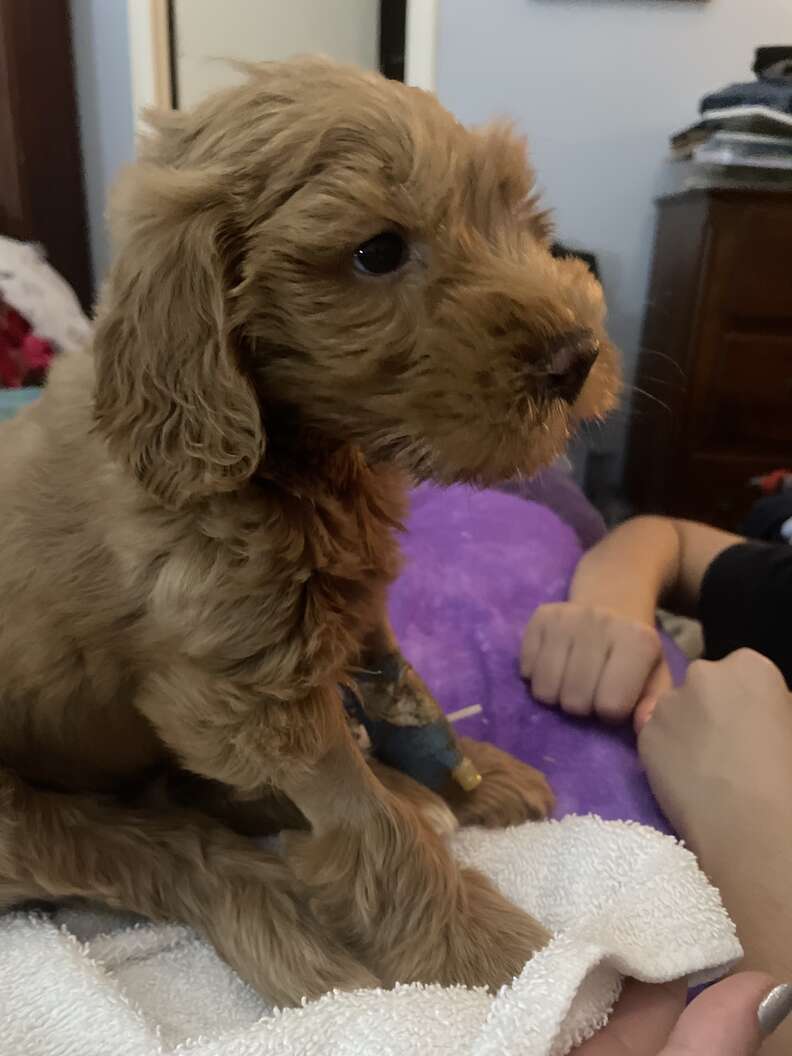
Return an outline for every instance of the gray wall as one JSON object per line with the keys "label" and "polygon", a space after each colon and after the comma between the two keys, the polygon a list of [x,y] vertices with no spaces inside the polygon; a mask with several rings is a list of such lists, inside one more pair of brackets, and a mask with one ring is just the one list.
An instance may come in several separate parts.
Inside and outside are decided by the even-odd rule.
{"label": "gray wall", "polygon": [[120,167],[134,158],[134,129],[126,0],[71,0],[71,7],[81,141],[84,162],[91,251],[95,280],[100,283],[106,272],[110,253],[104,218],[106,198],[114,177]]}
{"label": "gray wall", "polygon": [[[637,354],[653,236],[653,198],[665,179],[668,135],[694,119],[700,96],[731,81],[749,78],[755,45],[792,42],[792,0],[486,0],[441,0],[437,84],[440,99],[465,122],[481,122],[494,116],[510,115],[527,135],[546,201],[554,208],[560,237],[599,254],[610,312],[612,334],[623,349],[629,374]],[[607,448],[620,448],[623,434],[617,419],[599,441]]]}

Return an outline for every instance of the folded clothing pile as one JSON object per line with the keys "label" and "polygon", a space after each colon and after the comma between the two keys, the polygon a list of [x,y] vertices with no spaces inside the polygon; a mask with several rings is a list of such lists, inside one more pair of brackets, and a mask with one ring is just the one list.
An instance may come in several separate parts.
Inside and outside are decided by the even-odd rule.
{"label": "folded clothing pile", "polygon": [[732,84],[707,95],[701,100],[700,109],[702,113],[713,110],[746,105],[769,107],[792,115],[792,46],[759,47],[756,52],[753,68],[757,80]]}
{"label": "folded clothing pile", "polygon": [[792,189],[792,47],[757,48],[753,69],[757,79],[732,84],[704,96],[700,103],[701,120],[671,136],[672,157],[683,164],[674,166],[677,178],[684,188],[711,187],[746,189]]}

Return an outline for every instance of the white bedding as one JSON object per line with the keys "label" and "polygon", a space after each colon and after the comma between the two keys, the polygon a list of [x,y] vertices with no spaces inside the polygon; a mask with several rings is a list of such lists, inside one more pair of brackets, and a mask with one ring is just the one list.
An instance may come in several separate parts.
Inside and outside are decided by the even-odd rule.
{"label": "white bedding", "polygon": [[88,907],[62,909],[53,917],[12,914],[0,919],[0,1053],[4,1056],[159,1056],[175,1052],[197,1056],[522,1056],[558,1056],[604,1024],[627,974],[655,983],[686,976],[697,982],[716,977],[742,955],[733,927],[715,891],[700,872],[692,855],[670,838],[635,824],[569,817],[561,821],[523,826],[502,832],[465,829],[452,840],[457,857],[486,871],[509,896],[551,928],[555,936],[550,945],[527,964],[518,980],[495,996],[461,988],[406,986],[391,990],[329,995],[302,1008],[277,1012],[244,984],[195,933],[179,926],[139,923]]}

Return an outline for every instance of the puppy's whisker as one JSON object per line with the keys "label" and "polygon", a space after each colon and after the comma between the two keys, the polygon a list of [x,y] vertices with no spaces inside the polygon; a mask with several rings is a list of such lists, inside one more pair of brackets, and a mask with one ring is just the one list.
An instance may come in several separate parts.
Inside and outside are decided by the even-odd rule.
{"label": "puppy's whisker", "polygon": [[687,376],[682,366],[672,357],[666,353],[656,349],[649,348],[641,345],[640,352],[648,355],[655,356],[665,361],[675,368],[675,369],[684,380],[687,381]]}
{"label": "puppy's whisker", "polygon": [[624,389],[627,392],[631,392],[638,396],[643,397],[652,401],[662,408],[662,409],[670,414],[671,410],[670,406],[654,394],[640,387],[633,384],[625,384]]}

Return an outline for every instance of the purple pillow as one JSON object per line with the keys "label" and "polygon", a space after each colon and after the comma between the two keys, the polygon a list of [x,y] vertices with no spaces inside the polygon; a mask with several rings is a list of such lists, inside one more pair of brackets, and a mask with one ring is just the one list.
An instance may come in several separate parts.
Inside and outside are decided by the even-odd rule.
{"label": "purple pillow", "polygon": [[[614,730],[595,722],[574,720],[534,702],[519,674],[518,659],[522,632],[535,607],[545,602],[564,600],[582,549],[575,532],[552,511],[536,503],[493,491],[479,491],[459,486],[445,490],[423,485],[415,491],[403,547],[406,557],[405,570],[391,592],[391,616],[405,654],[422,675],[447,713],[478,704],[482,713],[457,722],[458,732],[493,743],[546,772],[558,799],[557,814],[594,812],[608,819],[629,819],[670,831],[647,785],[629,726]],[[666,643],[670,662],[678,678],[685,662],[671,643]]]}

